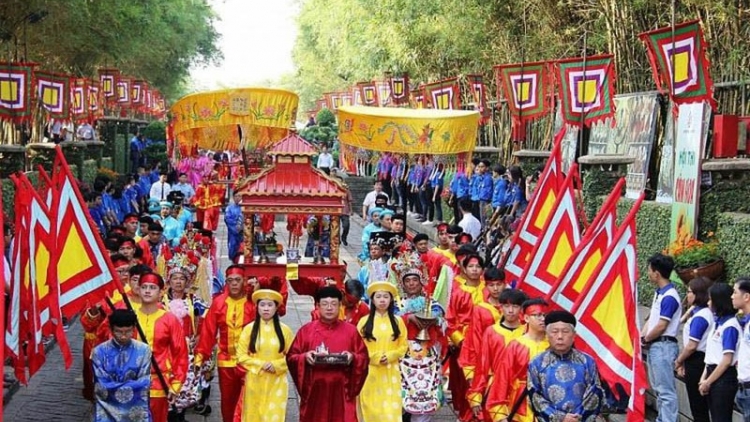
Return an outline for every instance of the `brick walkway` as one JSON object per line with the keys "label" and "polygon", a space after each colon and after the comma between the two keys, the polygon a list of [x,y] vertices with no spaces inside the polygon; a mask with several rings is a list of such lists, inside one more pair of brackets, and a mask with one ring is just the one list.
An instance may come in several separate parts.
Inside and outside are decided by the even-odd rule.
{"label": "brick walkway", "polygon": [[[75,361],[69,371],[65,371],[58,347],[53,347],[48,355],[46,364],[30,381],[28,387],[21,387],[11,398],[4,408],[4,420],[15,422],[82,422],[91,420],[92,405],[81,397],[82,381],[81,371],[82,363],[81,352],[83,333],[80,323],[74,322],[67,334]],[[287,315],[281,319],[295,331],[310,320],[310,313],[313,308],[312,298],[296,295],[291,288]],[[350,276],[356,276],[358,269],[356,255],[361,251],[361,235],[363,224],[361,219],[355,216],[351,218],[351,228],[348,239],[349,247],[342,247],[341,260],[348,262],[347,270]],[[191,422],[220,422],[219,389],[215,378],[210,401],[214,413],[205,417],[188,412],[187,420]],[[286,421],[293,422],[299,419],[299,400],[291,379]],[[226,254],[226,228],[221,223],[218,234],[219,240],[219,253],[222,269],[228,265]],[[447,407],[442,409],[433,420],[439,422],[457,420],[451,409]],[[288,244],[288,235],[285,229],[285,223],[276,223],[277,239],[284,244]],[[299,244],[304,245],[306,240],[304,237]]]}

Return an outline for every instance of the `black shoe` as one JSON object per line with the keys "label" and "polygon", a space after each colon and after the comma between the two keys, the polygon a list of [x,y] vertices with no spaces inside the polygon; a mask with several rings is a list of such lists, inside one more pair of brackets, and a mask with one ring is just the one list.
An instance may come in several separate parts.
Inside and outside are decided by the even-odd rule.
{"label": "black shoe", "polygon": [[342,244],[345,246],[348,246],[348,244],[346,240],[342,240]]}

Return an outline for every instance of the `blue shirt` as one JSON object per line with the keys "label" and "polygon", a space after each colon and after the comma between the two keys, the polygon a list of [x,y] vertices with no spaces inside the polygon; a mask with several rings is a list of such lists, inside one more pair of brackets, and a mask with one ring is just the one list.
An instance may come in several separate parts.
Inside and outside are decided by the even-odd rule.
{"label": "blue shirt", "polygon": [[149,346],[137,340],[131,340],[127,346],[121,346],[113,340],[109,340],[92,349],[91,362],[94,375],[95,389],[95,407],[93,421],[98,422],[121,421],[125,422],[146,421],[152,421],[148,401],[151,378],[151,352]]}
{"label": "blue shirt", "polygon": [[[699,316],[692,319],[690,323],[689,330],[689,337],[699,343],[707,331],[709,327],[709,322],[704,318]],[[693,315],[703,308],[696,308],[691,312],[691,316]]]}
{"label": "blue shirt", "polygon": [[484,175],[479,175],[478,182],[477,194],[480,201],[488,202],[491,201],[493,194],[493,180],[491,175],[487,173],[483,174]]}
{"label": "blue shirt", "polygon": [[171,186],[171,191],[177,191],[181,192],[184,196],[184,202],[187,203],[195,196],[195,191],[193,187],[188,183],[183,184],[177,183]]}
{"label": "blue shirt", "polygon": [[581,415],[580,422],[594,422],[599,414],[604,395],[600,382],[595,361],[590,356],[573,348],[568,354],[562,356],[550,351],[543,352],[530,362],[528,368],[528,377],[529,399],[538,419],[545,422],[561,421],[567,413]]}
{"label": "blue shirt", "polygon": [[444,180],[444,171],[442,171],[434,170],[431,175],[430,180],[430,185],[435,189],[441,189],[443,188]]}
{"label": "blue shirt", "polygon": [[506,193],[508,186],[507,180],[503,177],[499,177],[493,184],[492,202],[491,204],[493,208],[502,207],[506,206]]}
{"label": "blue shirt", "polygon": [[469,194],[469,180],[465,173],[459,170],[454,176],[450,184],[450,189],[456,198],[463,198]]}
{"label": "blue shirt", "polygon": [[469,188],[469,193],[471,201],[479,201],[479,187],[480,177],[479,173],[475,173],[470,177]]}

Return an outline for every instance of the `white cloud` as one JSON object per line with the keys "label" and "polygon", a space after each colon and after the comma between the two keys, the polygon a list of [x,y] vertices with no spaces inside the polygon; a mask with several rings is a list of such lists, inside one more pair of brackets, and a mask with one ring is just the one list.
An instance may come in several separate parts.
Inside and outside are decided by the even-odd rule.
{"label": "white cloud", "polygon": [[276,80],[283,74],[293,71],[292,50],[296,34],[295,18],[297,10],[294,0],[208,0],[221,19],[215,23],[216,29],[222,35],[217,47],[223,52],[224,59],[219,66],[212,66],[205,68],[195,68],[191,70],[192,87],[196,91],[212,90],[231,87],[256,86],[270,80]]}

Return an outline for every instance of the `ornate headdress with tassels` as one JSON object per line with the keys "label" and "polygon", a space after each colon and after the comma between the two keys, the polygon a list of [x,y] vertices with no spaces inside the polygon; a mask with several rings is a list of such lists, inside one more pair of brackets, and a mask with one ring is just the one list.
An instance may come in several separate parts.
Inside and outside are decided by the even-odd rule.
{"label": "ornate headdress with tassels", "polygon": [[429,279],[427,268],[420,258],[418,253],[414,252],[407,252],[402,254],[390,264],[391,269],[396,276],[399,284],[402,284],[405,277],[415,275],[419,277],[421,283],[425,285]]}
{"label": "ornate headdress with tassels", "polygon": [[187,277],[188,281],[192,281],[196,274],[200,260],[200,258],[192,251],[183,252],[178,246],[173,255],[167,262],[167,279],[176,273],[182,273]]}

